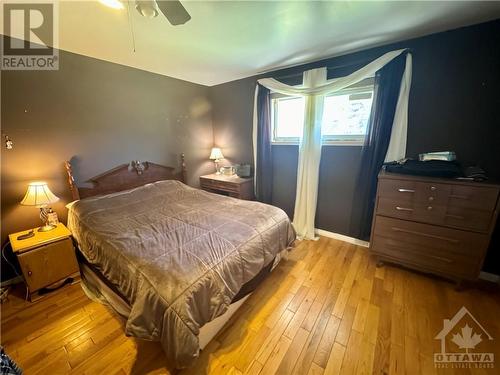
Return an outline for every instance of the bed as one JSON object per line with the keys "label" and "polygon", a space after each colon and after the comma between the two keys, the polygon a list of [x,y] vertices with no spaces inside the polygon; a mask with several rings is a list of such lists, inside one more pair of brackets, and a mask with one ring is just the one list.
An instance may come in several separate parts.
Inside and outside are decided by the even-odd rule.
{"label": "bed", "polygon": [[147,162],[136,162],[118,167],[92,179],[93,188],[78,188],[75,183],[70,162],[66,162],[69,185],[75,201],[68,205],[68,224],[80,253],[83,285],[89,295],[108,304],[127,319],[126,334],[143,339],[161,342],[170,366],[178,368],[189,367],[198,356],[200,351],[279,261],[283,253],[290,249],[295,239],[295,233],[286,214],[278,208],[257,202],[241,200],[211,193],[190,187],[185,184],[185,164],[183,159],[180,173],[173,168]]}

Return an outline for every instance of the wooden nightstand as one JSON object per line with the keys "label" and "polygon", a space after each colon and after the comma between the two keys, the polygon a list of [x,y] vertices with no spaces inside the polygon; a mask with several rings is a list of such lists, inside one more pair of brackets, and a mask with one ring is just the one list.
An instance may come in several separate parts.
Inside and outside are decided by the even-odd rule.
{"label": "wooden nightstand", "polygon": [[200,176],[200,187],[204,190],[237,198],[246,200],[250,200],[254,199],[253,186],[253,178],[241,178],[236,175],[230,176],[214,174],[209,174],[211,175]]}
{"label": "wooden nightstand", "polygon": [[32,301],[46,292],[57,287],[67,283],[79,280],[79,267],[76,258],[70,231],[60,222],[55,229],[45,232],[38,232],[36,227],[34,230],[34,236],[23,240],[16,239],[21,235],[29,231],[20,232],[9,235],[9,238],[13,251],[16,255],[21,267],[26,284],[28,288],[30,301]]}

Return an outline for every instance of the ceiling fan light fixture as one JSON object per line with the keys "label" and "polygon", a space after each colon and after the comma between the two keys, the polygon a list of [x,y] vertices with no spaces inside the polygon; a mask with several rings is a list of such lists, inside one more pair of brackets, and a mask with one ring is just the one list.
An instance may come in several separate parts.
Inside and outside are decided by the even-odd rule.
{"label": "ceiling fan light fixture", "polygon": [[136,0],[135,5],[135,7],[140,14],[145,17],[151,19],[158,16],[159,13],[157,8],[156,5],[155,1],[151,0]]}
{"label": "ceiling fan light fixture", "polygon": [[119,0],[99,0],[100,3],[106,6],[111,8],[121,10],[119,9],[124,9],[124,7],[123,3]]}

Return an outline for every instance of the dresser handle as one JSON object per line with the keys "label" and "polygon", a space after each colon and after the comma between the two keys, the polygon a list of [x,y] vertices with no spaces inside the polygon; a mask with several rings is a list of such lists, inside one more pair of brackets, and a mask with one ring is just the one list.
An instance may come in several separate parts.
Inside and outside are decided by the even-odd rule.
{"label": "dresser handle", "polygon": [[459,240],[449,238],[420,232],[403,229],[396,227],[390,227],[393,231],[406,233],[413,234],[425,237],[438,239],[449,242],[454,243],[459,243]]}
{"label": "dresser handle", "polygon": [[432,191],[434,191],[438,189],[434,186],[431,186],[430,189]]}
{"label": "dresser handle", "polygon": [[453,260],[446,258],[433,255],[425,254],[420,254],[429,258],[436,259],[450,264],[455,262]]}
{"label": "dresser handle", "polygon": [[398,206],[396,206],[395,209],[399,211],[413,211],[413,209],[409,208],[402,207]]}
{"label": "dresser handle", "polygon": [[432,206],[428,206],[427,209],[429,211],[430,211],[434,208]]}
{"label": "dresser handle", "polygon": [[[439,260],[450,264],[455,262],[453,260],[446,258],[428,254],[417,253],[421,256],[422,256]],[[386,247],[389,248],[400,251],[400,247],[395,245],[387,244]],[[415,253],[414,251],[410,251],[410,252]]]}
{"label": "dresser handle", "polygon": [[398,190],[399,192],[408,193],[415,193],[415,190],[409,189],[399,188]]}
{"label": "dresser handle", "polygon": [[464,218],[465,217],[457,215],[449,214],[445,214],[445,216],[457,219],[463,220]]}
{"label": "dresser handle", "polygon": [[429,201],[434,201],[435,198],[431,196],[429,197],[428,198]]}
{"label": "dresser handle", "polygon": [[469,196],[457,195],[452,195],[454,194],[450,195],[450,199],[451,198],[457,199],[470,200],[470,197]]}

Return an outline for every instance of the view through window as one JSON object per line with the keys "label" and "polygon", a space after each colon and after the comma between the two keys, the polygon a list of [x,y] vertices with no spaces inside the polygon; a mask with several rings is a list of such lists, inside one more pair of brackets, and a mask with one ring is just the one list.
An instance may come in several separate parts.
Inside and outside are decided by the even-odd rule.
{"label": "view through window", "polygon": [[[341,144],[362,144],[366,135],[373,99],[373,81],[366,81],[358,86],[347,88],[336,93],[325,97],[324,102],[322,128],[322,138],[324,143]],[[272,115],[273,143],[298,143],[302,136],[303,126],[305,101],[303,97],[274,97],[272,101]]]}

